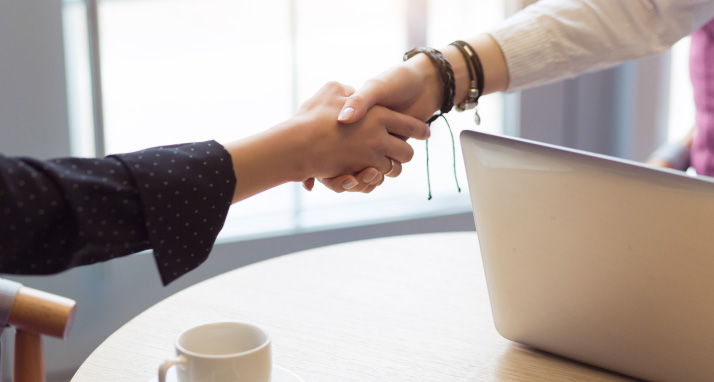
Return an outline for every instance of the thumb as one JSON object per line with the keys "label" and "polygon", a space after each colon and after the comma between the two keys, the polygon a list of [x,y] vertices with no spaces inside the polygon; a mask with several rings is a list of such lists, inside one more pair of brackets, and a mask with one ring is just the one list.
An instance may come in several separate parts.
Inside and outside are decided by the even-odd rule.
{"label": "thumb", "polygon": [[301,183],[303,183],[303,187],[308,191],[312,191],[313,188],[315,183],[315,178],[308,178]]}
{"label": "thumb", "polygon": [[347,98],[345,103],[337,118],[340,123],[351,123],[356,122],[363,118],[367,111],[376,104],[380,103],[382,98],[376,86],[369,84],[365,84],[362,88]]}

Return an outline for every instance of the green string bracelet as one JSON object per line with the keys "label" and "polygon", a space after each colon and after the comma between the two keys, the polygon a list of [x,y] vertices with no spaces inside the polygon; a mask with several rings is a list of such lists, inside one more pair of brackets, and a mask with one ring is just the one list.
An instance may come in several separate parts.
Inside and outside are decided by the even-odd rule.
{"label": "green string bracelet", "polygon": [[[455,141],[454,137],[453,132],[447,119],[442,112],[428,121],[427,125],[431,126],[431,123],[439,117],[443,118],[446,123],[450,133],[452,142],[452,149],[453,167],[454,177],[459,194],[461,191],[459,184],[456,170],[455,147]],[[429,160],[428,138],[425,142],[426,150],[426,168],[427,172],[428,194],[428,200],[432,199],[431,185],[430,181]]]}

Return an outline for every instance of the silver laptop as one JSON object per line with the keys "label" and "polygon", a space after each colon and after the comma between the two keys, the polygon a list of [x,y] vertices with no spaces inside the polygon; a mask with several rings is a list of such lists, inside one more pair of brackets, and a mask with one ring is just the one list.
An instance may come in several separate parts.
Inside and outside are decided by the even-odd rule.
{"label": "silver laptop", "polygon": [[464,130],[461,139],[472,203],[495,325],[502,336],[513,341],[642,379],[658,381],[714,381],[714,178],[694,178],[675,171],[657,169],[633,162],[517,139]]}

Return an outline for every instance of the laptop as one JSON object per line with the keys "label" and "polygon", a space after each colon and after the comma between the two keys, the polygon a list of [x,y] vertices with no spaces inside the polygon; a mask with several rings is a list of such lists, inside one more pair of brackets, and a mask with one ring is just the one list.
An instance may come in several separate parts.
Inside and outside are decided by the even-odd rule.
{"label": "laptop", "polygon": [[495,325],[499,333],[509,340],[638,378],[655,381],[714,381],[714,179],[705,177],[695,178],[674,170],[659,169],[633,162],[519,139],[472,131],[463,131],[461,141],[475,220]]}

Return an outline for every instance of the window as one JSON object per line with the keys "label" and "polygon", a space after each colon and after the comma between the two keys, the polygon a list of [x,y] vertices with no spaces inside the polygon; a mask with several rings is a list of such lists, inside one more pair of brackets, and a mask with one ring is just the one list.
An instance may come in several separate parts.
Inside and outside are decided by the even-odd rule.
{"label": "window", "polygon": [[[357,2],[342,0],[263,0],[259,1],[211,0],[107,0],[98,2],[105,146],[107,153],[126,152],[152,146],[191,141],[214,139],[225,142],[254,134],[290,117],[299,105],[327,81],[336,80],[358,87],[367,79],[401,60],[401,54],[409,48],[409,32],[416,30],[424,35],[429,46],[442,46],[457,38],[475,35],[504,17],[503,1],[429,0],[365,0]],[[345,193],[337,195],[319,186],[310,194],[297,184],[283,185],[242,202],[232,208],[221,237],[237,235],[260,235],[338,225],[363,224],[376,221],[470,210],[458,139],[460,129],[474,128],[472,112],[449,115],[456,145],[457,175],[463,191],[459,195],[455,183],[451,137],[442,120],[434,123],[429,155],[433,201],[427,201],[425,143],[414,140],[415,157],[397,180],[390,179],[370,195]],[[74,85],[72,120],[80,137],[87,137],[88,111],[86,91],[86,58],[78,54],[86,36],[82,1],[66,1],[68,72]],[[490,131],[501,131],[503,110],[501,96],[484,97],[479,108],[484,122],[480,128]],[[77,148],[92,140],[77,139]]]}
{"label": "window", "polygon": [[685,37],[674,45],[671,51],[670,99],[669,118],[668,141],[675,141],[683,138],[695,124],[695,111],[694,106],[693,91],[689,74],[689,57],[690,37]]}

